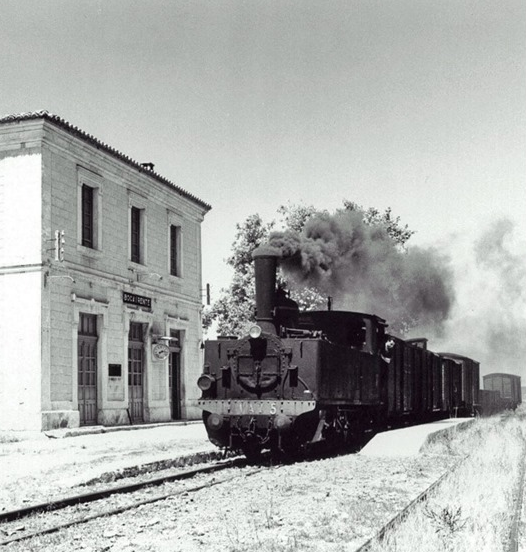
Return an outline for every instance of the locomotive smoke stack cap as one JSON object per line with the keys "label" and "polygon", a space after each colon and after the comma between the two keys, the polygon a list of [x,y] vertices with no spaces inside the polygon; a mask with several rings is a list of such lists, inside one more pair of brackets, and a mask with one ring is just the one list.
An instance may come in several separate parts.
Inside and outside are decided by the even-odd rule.
{"label": "locomotive smoke stack cap", "polygon": [[274,323],[273,312],[275,304],[276,273],[278,260],[282,255],[280,250],[269,245],[263,245],[254,250],[252,254],[255,265],[256,308],[256,320],[264,332],[276,334],[276,328]]}
{"label": "locomotive smoke stack cap", "polygon": [[267,244],[263,244],[255,249],[252,253],[253,260],[257,257],[274,257],[278,259],[282,257],[282,253],[280,249],[276,247]]}

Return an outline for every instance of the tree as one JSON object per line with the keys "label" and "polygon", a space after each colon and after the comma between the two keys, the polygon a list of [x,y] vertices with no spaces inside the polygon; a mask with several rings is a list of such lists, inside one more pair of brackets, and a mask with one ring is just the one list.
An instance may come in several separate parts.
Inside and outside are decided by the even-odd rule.
{"label": "tree", "polygon": [[349,211],[356,211],[362,214],[363,219],[366,224],[373,226],[380,226],[384,228],[396,244],[403,249],[406,243],[416,231],[409,230],[408,225],[402,226],[400,222],[400,217],[393,218],[390,206],[382,213],[377,209],[372,207],[365,209],[361,206],[348,200],[343,200],[344,210]]}
{"label": "tree", "polygon": [[265,223],[259,214],[252,214],[241,224],[236,224],[236,234],[232,247],[232,254],[225,262],[234,269],[232,281],[228,289],[222,290],[220,298],[208,309],[203,313],[203,328],[208,329],[216,320],[218,335],[243,335],[254,318],[255,298],[254,267],[252,260],[252,252],[260,245],[267,241],[269,234],[275,223]]}
{"label": "tree", "polygon": [[249,216],[242,224],[236,224],[237,231],[232,247],[232,255],[225,261],[233,268],[236,273],[246,274],[253,273],[252,252],[268,239],[269,233],[275,225],[274,221],[265,224],[258,213]]}
{"label": "tree", "polygon": [[282,217],[281,226],[289,230],[300,232],[303,228],[307,220],[314,215],[322,212],[311,205],[307,206],[300,204],[291,204],[289,201],[289,204],[280,206],[277,211]]}
{"label": "tree", "polygon": [[[285,206],[281,205],[277,211],[281,218],[278,222],[265,223],[259,214],[250,215],[243,223],[236,225],[236,234],[232,247],[232,254],[225,262],[234,269],[231,285],[227,288],[222,290],[220,298],[203,315],[203,328],[208,329],[215,320],[218,334],[239,336],[243,335],[254,321],[255,301],[254,266],[252,260],[252,252],[262,244],[268,241],[270,233],[278,226],[285,230],[300,232],[311,217],[322,213],[329,214],[324,210],[320,210],[311,205],[289,204]],[[408,229],[407,225],[401,226],[399,217],[393,218],[390,207],[383,214],[373,208],[366,209],[350,201],[344,200],[342,211],[357,211],[362,215],[365,224],[382,227],[401,249],[414,232]],[[288,290],[292,299],[297,302],[301,310],[311,310],[325,308],[328,299],[315,288],[303,286],[299,287],[288,281],[278,271],[278,284]]]}

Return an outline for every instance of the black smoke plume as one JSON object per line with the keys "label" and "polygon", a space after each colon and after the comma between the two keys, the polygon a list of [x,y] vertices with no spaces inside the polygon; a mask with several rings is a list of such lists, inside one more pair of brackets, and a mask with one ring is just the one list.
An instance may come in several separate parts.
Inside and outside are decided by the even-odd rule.
{"label": "black smoke plume", "polygon": [[333,215],[325,213],[314,216],[307,221],[301,233],[289,231],[272,233],[269,240],[271,246],[279,249],[282,254],[281,266],[287,277],[292,279],[297,286],[315,287],[320,293],[332,296],[335,309],[349,310],[374,313],[386,319],[395,332],[401,333],[416,326],[424,330],[430,328],[438,335],[443,323],[448,316],[453,302],[452,275],[444,259],[431,249],[412,248],[405,251],[400,248],[383,227],[365,225],[359,212],[341,212]]}

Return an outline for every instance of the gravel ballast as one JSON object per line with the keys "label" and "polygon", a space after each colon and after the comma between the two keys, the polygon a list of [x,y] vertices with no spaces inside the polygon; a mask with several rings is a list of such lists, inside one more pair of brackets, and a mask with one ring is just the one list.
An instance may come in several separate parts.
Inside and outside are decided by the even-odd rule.
{"label": "gravel ballast", "polygon": [[369,538],[398,511],[418,495],[455,463],[456,458],[445,455],[424,455],[413,458],[365,458],[355,454],[340,457],[272,468],[248,477],[242,477],[232,482],[170,499],[116,516],[91,522],[51,535],[8,546],[11,551],[53,550],[59,552],[73,550],[123,552],[169,551],[174,552],[227,550],[232,552],[250,550],[273,551],[282,550],[351,551]]}

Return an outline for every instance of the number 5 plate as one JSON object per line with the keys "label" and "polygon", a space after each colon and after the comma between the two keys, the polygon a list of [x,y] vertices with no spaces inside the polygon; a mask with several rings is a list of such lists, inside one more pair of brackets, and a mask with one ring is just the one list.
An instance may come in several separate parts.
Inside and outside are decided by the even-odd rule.
{"label": "number 5 plate", "polygon": [[256,415],[271,416],[280,413],[293,416],[297,416],[303,413],[313,410],[316,405],[315,401],[293,401],[289,400],[285,401],[253,400],[200,400],[197,405],[202,409],[209,412],[229,416]]}

